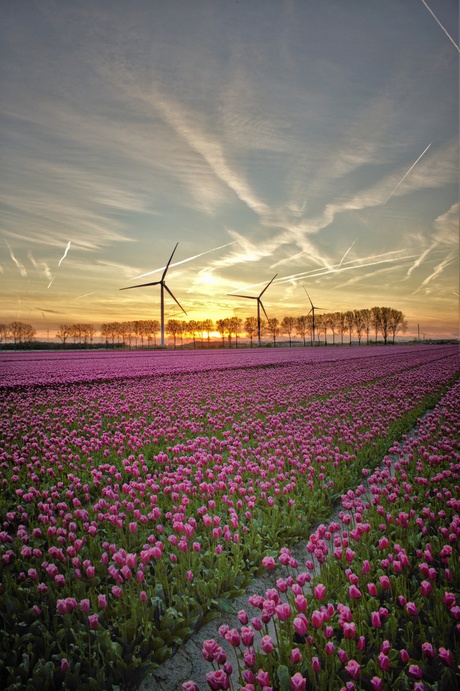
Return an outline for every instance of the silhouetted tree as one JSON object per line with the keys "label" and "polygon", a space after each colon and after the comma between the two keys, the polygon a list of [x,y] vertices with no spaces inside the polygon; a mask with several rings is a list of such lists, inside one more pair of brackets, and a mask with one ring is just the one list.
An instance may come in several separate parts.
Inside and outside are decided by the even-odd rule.
{"label": "silhouetted tree", "polygon": [[60,340],[61,340],[63,348],[65,348],[66,342],[69,337],[71,337],[71,326],[65,324],[61,324],[58,331],[57,330],[56,337]]}
{"label": "silhouetted tree", "polygon": [[258,331],[258,323],[256,317],[248,317],[245,321],[244,326],[247,337],[250,339],[250,347],[253,348],[253,338],[257,335]]}
{"label": "silhouetted tree", "polygon": [[390,315],[389,322],[388,331],[392,336],[392,341],[394,345],[396,335],[400,330],[404,333],[407,331],[408,325],[404,315],[401,311],[391,308],[390,309]]}
{"label": "silhouetted tree", "polygon": [[276,345],[276,337],[280,334],[280,329],[279,320],[275,317],[272,318],[269,318],[267,324],[267,329],[271,335],[273,339],[273,343],[275,347]]}
{"label": "silhouetted tree", "polygon": [[303,345],[306,346],[306,337],[307,333],[312,334],[312,319],[311,315],[302,315],[296,319],[296,330],[299,336],[301,336],[303,340]]}
{"label": "silhouetted tree", "polygon": [[282,321],[281,326],[283,333],[287,334],[289,339],[289,344],[291,348],[292,345],[292,334],[295,328],[296,324],[296,318],[289,316],[285,316]]}

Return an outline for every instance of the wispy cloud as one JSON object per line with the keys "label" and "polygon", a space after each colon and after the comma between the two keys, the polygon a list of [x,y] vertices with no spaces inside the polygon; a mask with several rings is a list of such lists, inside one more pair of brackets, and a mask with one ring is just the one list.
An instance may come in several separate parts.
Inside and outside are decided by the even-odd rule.
{"label": "wispy cloud", "polygon": [[[207,254],[227,247],[235,244],[236,240],[206,251],[179,261],[169,264],[170,268],[178,266],[201,257]],[[151,271],[134,277],[129,280],[134,280],[142,278],[164,270],[166,266]]]}

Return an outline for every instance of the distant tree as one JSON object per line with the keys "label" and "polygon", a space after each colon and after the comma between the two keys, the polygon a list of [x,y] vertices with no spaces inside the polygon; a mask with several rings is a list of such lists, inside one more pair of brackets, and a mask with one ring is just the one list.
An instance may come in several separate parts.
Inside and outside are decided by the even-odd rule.
{"label": "distant tree", "polygon": [[403,333],[407,332],[408,324],[404,314],[400,311],[392,308],[390,308],[390,314],[388,330],[390,335],[392,336],[392,342],[394,345],[396,334],[400,331]]}
{"label": "distant tree", "polygon": [[155,348],[157,345],[157,339],[160,329],[160,322],[157,320],[145,320],[145,333],[147,337],[149,347],[152,339],[153,339]]}
{"label": "distant tree", "polygon": [[216,321],[216,329],[222,338],[222,344],[225,349],[225,340],[226,328],[225,319],[220,319]]}
{"label": "distant tree", "polygon": [[[395,325],[394,329],[397,329],[397,318],[393,316],[393,313],[398,312],[392,308],[388,307],[380,307],[379,310],[379,324],[378,329],[383,338],[385,346],[387,343],[389,334],[391,333],[392,321]],[[404,315],[400,312],[402,322],[404,322]],[[394,335],[396,334],[396,330],[394,330]]]}
{"label": "distant tree", "polygon": [[296,319],[291,316],[285,316],[282,321],[281,328],[282,332],[288,335],[289,342],[289,346],[292,347],[292,335],[294,330],[296,326]]}
{"label": "distant tree", "polygon": [[192,338],[193,340],[193,345],[195,349],[196,347],[196,339],[199,333],[200,329],[200,325],[198,321],[194,320],[191,320],[187,322],[187,331]]}
{"label": "distant tree", "polygon": [[208,319],[203,320],[201,323],[201,327],[203,331],[203,335],[205,332],[207,335],[208,349],[210,345],[210,335],[212,331],[214,331],[215,326],[213,320],[208,318]]}
{"label": "distant tree", "polygon": [[347,328],[346,320],[344,312],[339,312],[338,315],[337,324],[337,328],[339,335],[340,333],[341,340],[341,344],[343,347],[344,343],[344,333],[346,332]]}
{"label": "distant tree", "polygon": [[174,319],[169,319],[166,325],[166,330],[167,334],[173,338],[174,348],[176,350],[177,337],[179,336],[181,329],[181,324],[178,320]]}
{"label": "distant tree", "polygon": [[240,333],[241,329],[243,325],[243,321],[240,317],[234,316],[230,318],[230,322],[229,326],[232,332],[235,336],[235,346],[237,349],[238,345],[238,337]]}
{"label": "distant tree", "polygon": [[307,333],[312,333],[312,320],[311,315],[304,315],[296,318],[296,330],[298,335],[302,337],[303,341],[303,345],[306,346],[306,337]]}
{"label": "distant tree", "polygon": [[[324,334],[324,341],[325,347],[327,344],[327,340],[328,318],[328,314],[320,314],[315,317],[316,329],[318,334]],[[319,337],[318,340],[319,343]]]}
{"label": "distant tree", "polygon": [[253,340],[256,335],[257,337],[258,329],[258,323],[256,317],[249,317],[245,319],[244,326],[247,337],[250,339],[250,347],[253,348]]}
{"label": "distant tree", "polygon": [[8,325],[10,334],[13,339],[15,345],[18,344],[27,343],[32,341],[37,331],[30,324],[17,321],[13,321]]}
{"label": "distant tree", "polygon": [[370,333],[371,323],[371,310],[369,309],[363,309],[359,311],[361,311],[364,325],[364,330],[366,334],[366,342],[368,346],[369,344]]}
{"label": "distant tree", "polygon": [[350,347],[352,344],[352,335],[354,328],[354,315],[353,311],[346,311],[344,315],[345,323],[345,330],[349,332],[349,341]]}
{"label": "distant tree", "polygon": [[375,341],[377,342],[378,338],[378,334],[380,330],[380,325],[382,317],[381,311],[381,307],[372,307],[370,311],[371,313],[371,318],[370,323],[375,332]]}
{"label": "distant tree", "polygon": [[354,313],[354,323],[355,329],[357,333],[358,339],[358,344],[361,345],[362,336],[365,330],[365,320],[363,310],[354,310],[353,315]]}
{"label": "distant tree", "polygon": [[9,336],[10,331],[10,327],[9,324],[5,323],[0,323],[0,344],[4,341],[5,345],[7,342],[7,340]]}
{"label": "distant tree", "polygon": [[276,345],[276,337],[279,335],[280,331],[280,327],[279,320],[275,317],[271,318],[269,318],[267,324],[267,329],[271,335],[273,339],[273,343],[275,347]]}
{"label": "distant tree", "polygon": [[65,348],[66,342],[69,337],[71,337],[71,325],[61,324],[58,331],[57,330],[56,337],[60,340],[61,340],[63,348]]}

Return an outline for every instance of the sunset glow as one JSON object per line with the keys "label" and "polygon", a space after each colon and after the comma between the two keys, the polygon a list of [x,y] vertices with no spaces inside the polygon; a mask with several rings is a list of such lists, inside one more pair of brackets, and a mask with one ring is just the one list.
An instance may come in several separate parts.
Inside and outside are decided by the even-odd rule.
{"label": "sunset glow", "polygon": [[[331,312],[385,306],[403,311],[410,326],[405,337],[459,338],[458,66],[458,3],[390,0],[384,3],[346,2],[230,2],[226,0],[104,2],[57,3],[47,0],[37,3],[6,3],[0,33],[1,143],[0,322],[22,321],[33,325],[39,338],[54,342],[59,325],[90,321],[99,332],[102,322],[160,319],[160,298],[158,285],[121,292],[119,288],[158,280],[177,242],[166,283],[192,320],[256,316],[256,303],[236,296],[255,293],[278,274],[263,299],[269,317],[299,316],[310,311],[305,287],[315,302]],[[167,294],[164,319],[187,318]]]}

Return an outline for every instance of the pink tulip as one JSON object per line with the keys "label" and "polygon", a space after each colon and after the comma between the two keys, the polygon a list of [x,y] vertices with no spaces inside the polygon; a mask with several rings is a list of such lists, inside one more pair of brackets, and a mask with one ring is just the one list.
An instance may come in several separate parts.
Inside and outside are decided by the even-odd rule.
{"label": "pink tulip", "polygon": [[418,679],[422,679],[423,677],[423,673],[421,669],[418,665],[410,665],[409,668],[409,673],[413,678]]}
{"label": "pink tulip", "polygon": [[352,659],[351,659],[345,667],[346,670],[353,680],[357,680],[359,678],[360,672],[360,666],[356,660]]}
{"label": "pink tulip", "polygon": [[99,621],[98,616],[97,614],[93,614],[88,616],[88,621],[89,629],[94,631],[98,629],[99,625]]}
{"label": "pink tulip", "polygon": [[302,660],[302,654],[299,648],[294,648],[293,650],[292,648],[290,659],[292,664],[294,664],[294,665],[298,663]]}
{"label": "pink tulip", "polygon": [[321,668],[321,665],[318,657],[317,656],[313,656],[312,659],[311,663],[312,665],[312,670],[315,672],[320,672]]}
{"label": "pink tulip", "polygon": [[318,584],[318,585],[314,587],[313,591],[314,595],[315,598],[320,601],[324,599],[326,592],[326,587],[322,584]]}
{"label": "pink tulip", "polygon": [[218,669],[220,670],[213,671],[206,674],[206,680],[208,684],[211,691],[216,691],[225,690],[230,688],[230,681],[228,677],[222,669]]}
{"label": "pink tulip", "polygon": [[261,640],[260,644],[261,648],[264,653],[268,654],[272,652],[274,648],[273,640],[272,639],[269,635],[265,635]]}
{"label": "pink tulip", "polygon": [[349,588],[349,594],[350,598],[355,599],[359,599],[363,596],[361,592],[355,585],[351,585]]}
{"label": "pink tulip", "polygon": [[401,649],[399,653],[400,658],[403,663],[405,664],[409,661],[410,657],[409,653],[405,649]]}
{"label": "pink tulip", "polygon": [[382,624],[379,612],[375,611],[371,613],[371,623],[374,628],[379,628],[383,625]]}
{"label": "pink tulip", "polygon": [[311,621],[312,626],[317,629],[321,628],[322,625],[324,620],[324,616],[323,612],[316,610],[314,610],[312,614]]}
{"label": "pink tulip", "polygon": [[451,651],[443,647],[440,647],[438,651],[439,657],[442,662],[447,666],[452,666],[453,664],[453,657]]}
{"label": "pink tulip", "polygon": [[370,682],[374,691],[382,691],[383,687],[383,679],[380,678],[376,676],[372,677],[374,678],[371,678]]}
{"label": "pink tulip", "polygon": [[423,580],[420,586],[420,591],[422,595],[422,596],[426,597],[427,596],[432,592],[433,588],[433,587],[429,581]]}
{"label": "pink tulip", "polygon": [[291,677],[291,691],[305,691],[306,687],[307,680],[298,672]]}

